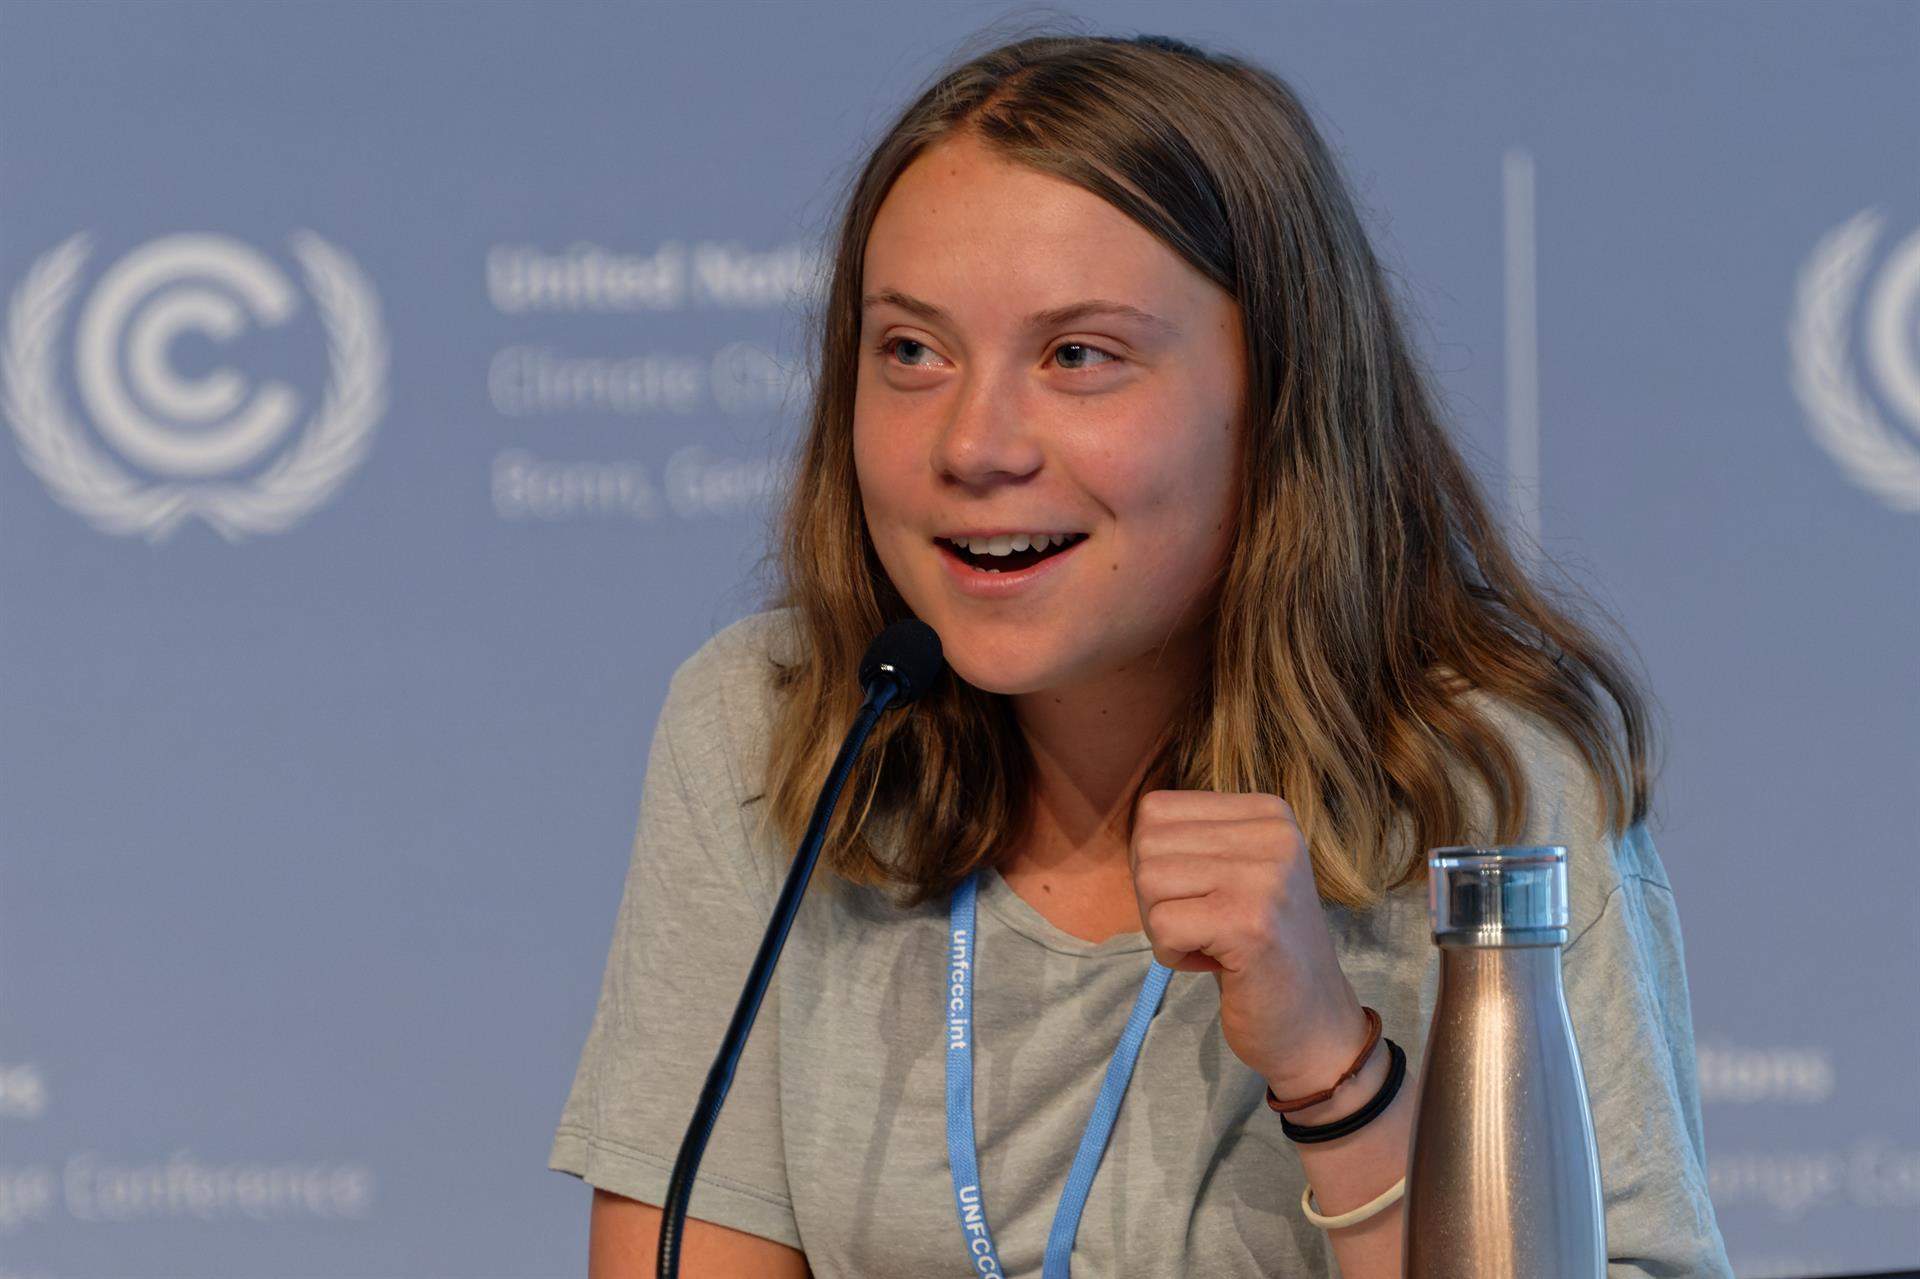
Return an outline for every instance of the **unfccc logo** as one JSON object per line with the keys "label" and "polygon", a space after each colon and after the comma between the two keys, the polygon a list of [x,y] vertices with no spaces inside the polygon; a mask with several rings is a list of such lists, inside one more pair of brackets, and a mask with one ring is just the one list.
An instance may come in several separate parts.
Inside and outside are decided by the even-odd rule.
{"label": "unfccc logo", "polygon": [[[298,231],[289,239],[327,338],[327,387],[291,445],[304,410],[298,392],[279,382],[256,382],[225,366],[189,381],[169,361],[169,345],[190,330],[229,342],[248,329],[281,327],[299,310],[300,292],[274,262],[249,244],[215,234],[177,234],[150,241],[113,264],[94,286],[81,309],[74,335],[73,373],[90,422],[119,456],[163,478],[151,483],[138,478],[86,438],[69,415],[56,375],[59,338],[88,248],[86,233],[76,234],[37,259],[12,298],[0,351],[0,409],[16,435],[22,456],[55,498],[107,533],[137,533],[156,543],[187,518],[199,516],[230,542],[252,534],[284,531],[325,501],[364,458],[385,403],[386,344],[376,296],[352,260],[311,231]],[[279,449],[271,465],[243,482],[222,479]]]}
{"label": "unfccc logo", "polygon": [[[1825,234],[1803,267],[1797,281],[1795,314],[1789,330],[1792,384],[1818,441],[1853,480],[1899,510],[1920,511],[1920,440],[1889,426],[1855,378],[1848,349],[1854,304],[1883,219],[1876,210],[1867,209]],[[1920,254],[1920,230],[1895,247],[1876,275],[1862,314],[1865,361],[1885,402],[1915,431],[1920,431]]]}

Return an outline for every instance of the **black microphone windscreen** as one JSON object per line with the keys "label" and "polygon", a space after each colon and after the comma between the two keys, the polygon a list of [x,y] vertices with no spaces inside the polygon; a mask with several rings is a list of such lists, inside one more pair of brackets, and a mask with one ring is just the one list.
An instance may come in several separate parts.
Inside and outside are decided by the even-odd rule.
{"label": "black microphone windscreen", "polygon": [[858,674],[862,689],[870,688],[883,665],[892,667],[901,688],[891,704],[900,705],[913,700],[931,689],[945,668],[939,636],[931,627],[919,619],[910,617],[888,625],[872,641],[860,665]]}

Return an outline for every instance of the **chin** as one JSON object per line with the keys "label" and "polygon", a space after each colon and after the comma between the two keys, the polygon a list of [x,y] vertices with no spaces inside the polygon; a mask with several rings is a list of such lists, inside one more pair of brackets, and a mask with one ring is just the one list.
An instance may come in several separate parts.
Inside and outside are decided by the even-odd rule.
{"label": "chin", "polygon": [[1056,673],[1050,665],[1030,654],[997,646],[975,646],[958,637],[951,646],[943,634],[943,654],[953,674],[965,682],[985,692],[1010,695],[1030,693],[1048,687],[1057,682]]}

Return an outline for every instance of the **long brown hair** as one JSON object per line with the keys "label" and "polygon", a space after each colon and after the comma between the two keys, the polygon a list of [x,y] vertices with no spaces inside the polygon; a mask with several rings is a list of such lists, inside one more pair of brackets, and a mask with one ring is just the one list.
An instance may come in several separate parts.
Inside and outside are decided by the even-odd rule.
{"label": "long brown hair", "polygon": [[[769,550],[780,576],[771,596],[795,641],[770,672],[776,707],[767,759],[765,816],[789,848],[799,839],[862,694],[851,674],[874,633],[910,612],[881,566],[864,524],[852,444],[864,249],[878,209],[896,177],[928,146],[965,130],[1008,160],[1073,182],[1117,207],[1235,299],[1244,314],[1248,415],[1236,541],[1221,574],[1211,671],[1168,731],[1137,792],[1164,787],[1278,794],[1290,803],[1306,839],[1322,899],[1361,909],[1424,872],[1424,848],[1463,841],[1464,800],[1448,777],[1449,761],[1462,761],[1488,785],[1497,842],[1515,842],[1528,807],[1524,772],[1501,727],[1461,693],[1472,687],[1540,717],[1578,750],[1611,833],[1644,819],[1650,804],[1648,694],[1578,617],[1573,597],[1528,579],[1446,432],[1335,160],[1294,92],[1269,70],[1175,40],[1046,34],[1006,43],[940,72],[875,145],[844,196],[816,341],[809,418]],[[852,883],[903,886],[906,908],[940,897],[997,854],[1028,811],[1033,765],[1007,699],[951,677],[909,711],[882,717],[848,781],[821,863]],[[1396,856],[1394,829],[1410,836]]]}

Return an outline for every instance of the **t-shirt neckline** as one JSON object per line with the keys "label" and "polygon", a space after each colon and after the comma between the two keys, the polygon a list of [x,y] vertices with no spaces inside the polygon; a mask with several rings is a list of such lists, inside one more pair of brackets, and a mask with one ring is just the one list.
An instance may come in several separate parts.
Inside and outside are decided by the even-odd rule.
{"label": "t-shirt neckline", "polygon": [[995,866],[988,864],[979,869],[978,903],[1009,928],[1049,950],[1074,956],[1096,958],[1151,950],[1152,943],[1143,930],[1117,933],[1097,943],[1073,935],[1055,925],[1015,892]]}

